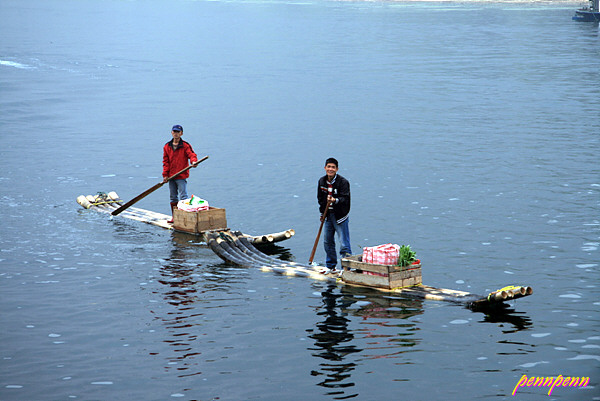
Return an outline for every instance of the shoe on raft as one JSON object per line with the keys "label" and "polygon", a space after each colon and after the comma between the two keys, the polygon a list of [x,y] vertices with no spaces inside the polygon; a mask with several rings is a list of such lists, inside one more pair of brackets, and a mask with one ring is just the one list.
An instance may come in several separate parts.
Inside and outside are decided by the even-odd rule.
{"label": "shoe on raft", "polygon": [[330,269],[329,268],[325,268],[325,269],[321,271],[322,274],[338,276],[341,276],[343,270],[338,270],[334,268]]}

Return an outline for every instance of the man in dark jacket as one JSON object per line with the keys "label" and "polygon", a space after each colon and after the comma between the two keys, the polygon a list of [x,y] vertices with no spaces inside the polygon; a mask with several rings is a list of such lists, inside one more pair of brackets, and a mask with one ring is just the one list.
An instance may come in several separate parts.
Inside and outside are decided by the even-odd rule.
{"label": "man in dark jacket", "polygon": [[346,179],[338,174],[338,161],[334,158],[328,158],[325,163],[325,169],[326,175],[320,178],[318,182],[317,198],[321,214],[324,213],[328,201],[331,201],[324,226],[324,247],[326,254],[326,267],[333,270],[336,268],[337,262],[335,236],[336,232],[341,241],[340,256],[345,256],[351,254],[351,250],[349,230],[350,192],[350,184]]}
{"label": "man in dark jacket", "polygon": [[[188,160],[192,164],[197,163],[197,156],[192,147],[189,143],[181,139],[183,132],[182,125],[174,125],[171,132],[173,139],[165,144],[163,148],[163,170],[162,174],[164,183],[170,177],[188,166]],[[177,206],[178,200],[187,199],[187,179],[189,176],[189,170],[169,181],[170,195],[170,205],[172,210]],[[172,218],[167,222],[172,223]]]}

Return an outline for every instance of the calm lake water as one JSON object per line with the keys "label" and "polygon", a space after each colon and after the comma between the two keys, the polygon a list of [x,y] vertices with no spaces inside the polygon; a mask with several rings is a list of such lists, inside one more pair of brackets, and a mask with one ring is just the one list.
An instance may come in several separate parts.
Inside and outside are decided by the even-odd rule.
{"label": "calm lake water", "polygon": [[[577,2],[200,1],[127,1],[3,0],[0,4],[0,298],[0,400],[414,400],[600,400],[600,213],[600,30],[598,24],[571,21]],[[335,156],[352,189],[351,233],[353,250],[384,243],[410,244],[422,261],[425,284],[483,294],[513,283],[533,286],[533,296],[512,302],[508,314],[486,315],[450,303],[414,300],[227,265],[194,237],[80,208],[76,196],[114,191],[127,201],[160,181],[162,148],[174,123],[184,125],[184,138],[209,159],[191,173],[189,191],[226,210],[229,226],[254,235],[294,228],[297,234],[272,252],[306,263],[319,226],[315,186],[327,157]],[[534,388],[523,387],[511,395],[521,377],[590,377],[587,387]],[[167,213],[168,191],[165,186],[135,206]],[[325,256],[320,245],[315,260],[322,263]]]}

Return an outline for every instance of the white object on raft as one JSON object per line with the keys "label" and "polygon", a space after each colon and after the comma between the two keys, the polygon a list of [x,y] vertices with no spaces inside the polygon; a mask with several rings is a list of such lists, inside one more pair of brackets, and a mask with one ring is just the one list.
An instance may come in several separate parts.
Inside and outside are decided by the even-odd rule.
{"label": "white object on raft", "polygon": [[[110,213],[120,207],[122,202],[116,192],[112,191],[106,194],[90,195],[81,195],[77,197],[77,203],[86,209],[91,209],[102,212]],[[167,229],[173,229],[173,225],[167,222],[172,216],[164,214],[134,207],[130,207],[122,212],[120,216],[133,220],[161,227]],[[262,244],[279,242],[289,239],[296,234],[294,229],[287,230],[275,233],[255,236],[248,234],[242,234],[254,244]]]}

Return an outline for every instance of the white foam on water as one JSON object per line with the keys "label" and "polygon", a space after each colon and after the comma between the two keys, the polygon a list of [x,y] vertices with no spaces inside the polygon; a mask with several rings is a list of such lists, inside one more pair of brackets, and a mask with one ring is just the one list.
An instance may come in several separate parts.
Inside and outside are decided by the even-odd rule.
{"label": "white foam on water", "polygon": [[61,337],[61,335],[60,334],[52,333],[48,335],[48,337],[57,338],[57,337]]}
{"label": "white foam on water", "polygon": [[572,298],[577,299],[581,298],[581,296],[576,294],[563,294],[558,296],[561,298]]}
{"label": "white foam on water", "polygon": [[581,268],[590,268],[598,266],[598,264],[577,264],[576,267]]}
{"label": "white foam on water", "polygon": [[574,339],[572,340],[568,340],[568,342],[575,343],[584,343],[587,341],[584,339]]}
{"label": "white foam on water", "polygon": [[598,355],[589,355],[583,354],[585,355],[579,355],[575,357],[572,358],[568,358],[568,360],[585,360],[594,359],[600,362],[600,356]]}
{"label": "white foam on water", "polygon": [[551,335],[551,333],[535,333],[530,335],[533,337],[538,338],[540,338],[545,337]]}
{"label": "white foam on water", "polygon": [[587,345],[583,345],[582,348],[586,348],[589,349],[591,348],[596,349],[600,349],[600,345],[592,344],[585,344]]}
{"label": "white foam on water", "polygon": [[550,363],[547,361],[540,361],[538,362],[526,363],[518,366],[526,368],[536,367],[534,366],[541,364],[545,364]]}
{"label": "white foam on water", "polygon": [[504,273],[508,274],[512,274],[510,275],[514,274],[514,272],[506,271],[504,271]]}
{"label": "white foam on water", "polygon": [[451,320],[450,324],[465,324],[469,323],[468,320],[460,319],[456,319],[452,321]]}
{"label": "white foam on water", "polygon": [[590,336],[592,337],[588,337],[588,340],[600,340],[600,336]]}
{"label": "white foam on water", "polygon": [[36,67],[20,63],[16,62],[9,61],[5,60],[0,60],[0,65],[9,66],[7,67],[12,67],[20,69],[35,69]]}
{"label": "white foam on water", "polygon": [[462,280],[456,280],[455,283],[458,284],[464,284],[464,281]]}
{"label": "white foam on water", "polygon": [[111,385],[114,383],[111,381],[100,381],[98,382],[91,382],[91,384],[96,385]]}
{"label": "white foam on water", "polygon": [[12,389],[20,389],[24,387],[21,385],[6,385],[5,388]]}
{"label": "white foam on water", "polygon": [[564,347],[554,347],[554,349],[560,351],[565,351],[569,349],[565,347]]}
{"label": "white foam on water", "polygon": [[580,325],[577,323],[568,323],[567,326],[572,327],[576,327]]}

